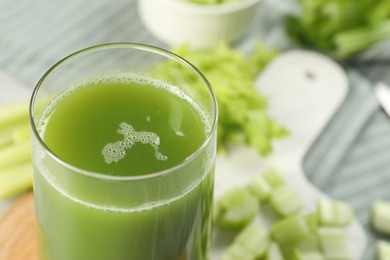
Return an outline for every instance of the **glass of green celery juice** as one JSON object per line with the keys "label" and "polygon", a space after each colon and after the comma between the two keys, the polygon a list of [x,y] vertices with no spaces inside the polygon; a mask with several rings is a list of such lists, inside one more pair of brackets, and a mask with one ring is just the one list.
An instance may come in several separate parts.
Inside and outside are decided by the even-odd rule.
{"label": "glass of green celery juice", "polygon": [[[173,260],[208,259],[209,255],[212,218],[214,167],[216,148],[217,105],[215,96],[209,84],[199,71],[186,61],[167,51],[146,45],[119,43],[92,47],[70,55],[53,66],[42,78],[37,85],[32,96],[30,109],[33,137],[34,187],[39,234],[40,259],[61,260],[122,260]],[[177,72],[158,73],[168,63],[177,67],[180,80],[173,84],[167,80],[166,74]]]}

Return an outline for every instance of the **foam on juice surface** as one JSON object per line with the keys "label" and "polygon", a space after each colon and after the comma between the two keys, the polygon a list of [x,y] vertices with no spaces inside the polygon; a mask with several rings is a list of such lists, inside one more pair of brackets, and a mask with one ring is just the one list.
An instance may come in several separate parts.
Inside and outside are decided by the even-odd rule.
{"label": "foam on juice surface", "polygon": [[160,138],[157,134],[153,132],[141,131],[136,131],[133,126],[125,122],[122,122],[119,127],[117,133],[121,134],[125,138],[121,141],[118,141],[114,143],[110,143],[104,146],[102,153],[106,163],[110,164],[114,162],[117,162],[124,158],[126,154],[126,150],[131,149],[134,144],[138,142],[145,144],[151,145],[155,152],[155,156],[157,160],[166,161],[168,157],[159,152]]}

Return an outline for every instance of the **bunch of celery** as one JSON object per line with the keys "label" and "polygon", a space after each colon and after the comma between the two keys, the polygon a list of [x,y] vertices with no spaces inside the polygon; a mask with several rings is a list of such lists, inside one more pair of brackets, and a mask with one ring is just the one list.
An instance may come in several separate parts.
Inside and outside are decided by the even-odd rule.
{"label": "bunch of celery", "polygon": [[238,232],[233,242],[226,250],[221,259],[226,260],[255,260],[259,259],[270,260],[281,260],[286,259],[301,260],[352,259],[348,243],[346,229],[350,224],[353,218],[353,211],[350,206],[340,201],[324,199],[317,202],[317,207],[311,212],[304,211],[303,201],[295,189],[287,183],[281,175],[273,168],[252,179],[247,186],[232,189],[223,195],[216,203],[214,219],[217,227]]}
{"label": "bunch of celery", "polygon": [[367,0],[297,0],[301,8],[301,14],[288,16],[285,22],[288,34],[292,42],[300,46],[312,48],[331,55],[338,59],[346,59],[364,50],[374,44],[390,36],[390,0],[381,0],[377,1]]}
{"label": "bunch of celery", "polygon": [[21,104],[11,104],[0,107],[0,200],[17,194],[31,188],[32,184],[32,174],[31,149],[31,145],[27,103]]}
{"label": "bunch of celery", "polygon": [[[219,152],[224,151],[228,144],[245,144],[256,148],[261,155],[266,155],[270,153],[272,149],[271,143],[273,139],[283,137],[287,135],[287,131],[282,127],[274,122],[267,114],[267,100],[255,89],[254,82],[255,78],[261,71],[279,52],[267,50],[262,44],[258,43],[253,53],[248,57],[246,57],[236,50],[223,43],[221,43],[213,48],[205,50],[193,50],[186,46],[180,46],[173,49],[173,52],[186,59],[197,67],[205,76],[209,81],[215,92],[217,98],[219,111],[217,138]],[[182,82],[189,82],[193,87],[202,86],[203,82],[198,78],[193,77],[192,73],[182,67],[179,67],[173,62],[160,63],[155,69],[155,73],[168,82],[175,84]]]}

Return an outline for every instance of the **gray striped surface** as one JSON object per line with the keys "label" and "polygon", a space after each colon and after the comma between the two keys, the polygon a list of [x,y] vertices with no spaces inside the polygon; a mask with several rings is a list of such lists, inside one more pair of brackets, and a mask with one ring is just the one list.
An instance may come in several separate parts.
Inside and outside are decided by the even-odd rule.
{"label": "gray striped surface", "polygon": [[0,64],[21,77],[29,84],[33,86],[48,68],[65,56],[80,49],[94,45],[112,42],[130,42],[145,43],[165,47],[164,44],[153,38],[143,26],[138,16],[135,0],[96,0],[69,1],[53,0],[0,0]]}
{"label": "gray striped surface", "polygon": [[[350,90],[347,98],[307,155],[304,162],[304,169],[310,181],[332,196],[349,202],[354,208],[358,217],[372,239],[364,259],[374,259],[374,243],[377,238],[369,226],[371,203],[377,199],[385,199],[390,201],[390,121],[380,108],[372,93],[373,83],[379,79],[390,83],[390,66],[383,64],[374,66],[348,67],[350,81]],[[10,71],[25,81],[32,89],[43,73],[59,59],[81,48],[102,43],[128,41],[150,44],[162,47],[168,47],[150,35],[139,20],[135,0],[89,0],[71,1],[49,0],[0,0],[0,66]],[[254,39],[260,39],[270,46],[288,49],[289,44],[283,32],[282,21],[284,14],[295,10],[295,6],[289,1],[264,0],[251,35],[245,41],[238,43],[235,47],[245,49],[250,48]],[[366,52],[361,58],[366,59],[390,57],[390,43],[385,42]],[[0,94],[6,90],[4,86],[0,86]]]}

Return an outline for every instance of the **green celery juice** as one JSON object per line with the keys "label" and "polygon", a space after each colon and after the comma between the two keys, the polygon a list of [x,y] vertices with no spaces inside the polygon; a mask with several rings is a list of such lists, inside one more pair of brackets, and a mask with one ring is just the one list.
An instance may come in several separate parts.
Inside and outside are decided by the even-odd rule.
{"label": "green celery juice", "polygon": [[[206,259],[208,254],[211,228],[211,209],[213,193],[213,164],[207,163],[209,153],[201,154],[194,165],[190,164],[173,179],[166,177],[157,177],[152,182],[142,178],[170,169],[188,160],[204,143],[211,129],[205,115],[196,103],[177,88],[159,81],[123,74],[99,77],[70,88],[54,99],[45,110],[38,125],[38,130],[49,150],[63,161],[78,168],[102,177],[99,183],[90,184],[89,176],[77,176],[60,174],[61,170],[48,160],[36,165],[35,186],[37,205],[37,218],[39,223],[41,240],[41,258],[53,260],[126,259],[141,260],[158,259],[165,260]],[[109,187],[113,179],[125,179],[132,176],[139,181],[128,189],[123,188],[126,184]],[[191,177],[193,171],[199,172],[198,177]],[[190,178],[194,179],[191,186],[186,183]],[[120,198],[120,203],[116,204],[112,198]]]}

